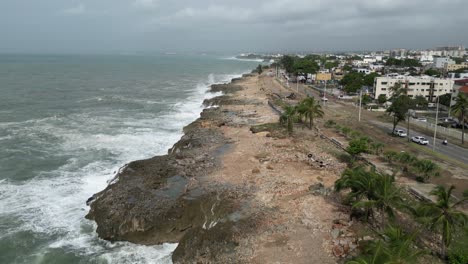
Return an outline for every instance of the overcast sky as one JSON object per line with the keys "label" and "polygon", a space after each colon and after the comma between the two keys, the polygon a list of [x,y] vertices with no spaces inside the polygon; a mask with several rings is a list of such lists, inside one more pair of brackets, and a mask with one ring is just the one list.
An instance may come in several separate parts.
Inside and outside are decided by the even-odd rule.
{"label": "overcast sky", "polygon": [[397,48],[427,48],[443,45],[468,45],[468,0],[268,0],[89,0],[0,0],[0,52],[57,53],[97,53],[193,51],[201,52],[290,51],[375,50]]}

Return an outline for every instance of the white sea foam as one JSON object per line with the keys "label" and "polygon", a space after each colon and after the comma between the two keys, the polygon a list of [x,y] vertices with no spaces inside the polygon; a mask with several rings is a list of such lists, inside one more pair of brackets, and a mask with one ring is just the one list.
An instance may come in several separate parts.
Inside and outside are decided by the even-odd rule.
{"label": "white sea foam", "polygon": [[[34,141],[56,155],[69,156],[65,164],[54,170],[40,172],[34,179],[21,183],[4,180],[0,182],[0,217],[11,217],[18,224],[0,234],[0,240],[22,231],[33,232],[45,237],[54,237],[54,242],[50,243],[47,248],[35,253],[37,263],[50,250],[61,248],[71,249],[79,255],[98,260],[106,260],[110,263],[171,263],[170,256],[177,244],[167,244],[159,246],[144,246],[127,243],[111,243],[98,239],[94,231],[96,227],[95,223],[84,218],[89,209],[85,203],[86,199],[95,193],[103,190],[119,168],[130,161],[167,153],[167,149],[182,136],[181,128],[197,118],[203,108],[201,101],[220,94],[206,93],[210,84],[226,82],[241,75],[210,75],[206,81],[199,84],[190,96],[182,103],[175,103],[167,113],[157,117],[149,116],[137,119],[114,116],[97,117],[84,113],[4,124],[7,127],[14,128],[18,137],[25,137]],[[49,138],[59,138],[55,144],[48,142]],[[119,128],[114,128],[114,124],[119,124]]]}
{"label": "white sea foam", "polygon": [[264,62],[264,60],[262,59],[252,59],[233,57],[226,57],[228,58],[224,58],[222,59],[229,60],[245,61],[250,62]]}

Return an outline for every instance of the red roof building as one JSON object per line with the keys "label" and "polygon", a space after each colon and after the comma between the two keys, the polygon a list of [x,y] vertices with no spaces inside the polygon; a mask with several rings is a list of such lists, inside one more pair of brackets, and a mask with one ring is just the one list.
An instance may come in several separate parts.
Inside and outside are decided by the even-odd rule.
{"label": "red roof building", "polygon": [[468,79],[459,79],[461,80],[456,80],[454,81],[455,85],[464,86],[468,85]]}
{"label": "red roof building", "polygon": [[468,85],[467,85],[460,87],[458,91],[465,94],[468,94]]}

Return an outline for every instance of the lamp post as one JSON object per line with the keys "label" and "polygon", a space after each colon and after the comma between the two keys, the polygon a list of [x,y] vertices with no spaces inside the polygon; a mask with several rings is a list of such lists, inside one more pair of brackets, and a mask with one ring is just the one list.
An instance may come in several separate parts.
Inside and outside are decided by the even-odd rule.
{"label": "lamp post", "polygon": [[359,103],[359,107],[358,122],[362,121],[361,120],[361,112],[362,106],[361,108],[362,104],[362,87],[360,91]]}
{"label": "lamp post", "polygon": [[450,96],[449,108],[448,113],[448,117],[450,117],[451,111],[452,99],[454,91],[452,88]]}
{"label": "lamp post", "polygon": [[439,99],[440,95],[439,97],[438,95],[437,100],[436,116],[435,125],[434,133],[433,146],[433,151],[435,151],[436,138],[437,132],[437,126],[438,126],[437,124],[438,120],[439,104]]}
{"label": "lamp post", "polygon": [[409,109],[408,112],[407,128],[407,141],[410,142],[410,120],[411,116],[410,113],[411,109]]}

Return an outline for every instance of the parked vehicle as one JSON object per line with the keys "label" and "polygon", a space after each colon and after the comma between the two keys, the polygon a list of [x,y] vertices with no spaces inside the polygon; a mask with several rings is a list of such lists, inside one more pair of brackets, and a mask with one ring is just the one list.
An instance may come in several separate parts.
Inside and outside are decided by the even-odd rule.
{"label": "parked vehicle", "polygon": [[321,100],[327,102],[328,100],[328,98],[326,97],[322,97]]}
{"label": "parked vehicle", "polygon": [[421,145],[425,145],[429,144],[429,142],[425,137],[419,136],[415,136],[411,138],[411,141],[417,143]]}
{"label": "parked vehicle", "polygon": [[427,122],[427,118],[423,118],[422,117],[415,119],[420,122]]}
{"label": "parked vehicle", "polygon": [[407,134],[404,130],[398,129],[397,128],[394,132],[394,134],[399,136],[400,137],[406,137],[407,135]]}

